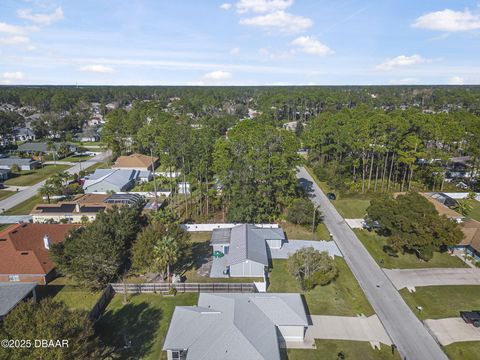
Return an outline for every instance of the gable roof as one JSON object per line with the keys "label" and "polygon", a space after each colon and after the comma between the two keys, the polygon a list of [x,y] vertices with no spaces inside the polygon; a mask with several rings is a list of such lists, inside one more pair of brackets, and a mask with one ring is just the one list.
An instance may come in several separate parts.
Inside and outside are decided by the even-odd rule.
{"label": "gable roof", "polygon": [[[286,239],[281,228],[274,229],[270,228],[262,228],[249,224],[241,224],[230,229],[229,240],[230,245],[228,254],[226,257],[226,262],[228,266],[240,263],[246,260],[254,261],[261,264],[268,265],[267,245],[265,240]],[[218,229],[213,231],[211,243],[223,243],[229,234],[226,231]]]}
{"label": "gable roof", "polygon": [[475,220],[471,219],[462,224],[461,229],[464,234],[464,238],[459,245],[468,245],[480,252],[480,222]]}
{"label": "gable roof", "polygon": [[[114,165],[114,168],[136,168],[134,167],[143,168],[147,168],[151,166],[152,162],[152,157],[145,155],[136,153],[128,156],[122,156],[118,157]],[[153,161],[155,164],[158,160],[157,157],[153,157]]]}
{"label": "gable roof", "polygon": [[71,224],[29,224],[16,224],[9,227],[0,232],[0,274],[34,274],[47,275],[54,267],[49,257],[47,248],[45,250],[43,238],[47,235],[51,244],[61,243],[71,230],[79,226]]}
{"label": "gable roof", "polygon": [[21,166],[33,164],[37,164],[38,162],[39,161],[29,158],[11,157],[7,157],[5,158],[0,158],[0,165],[6,166],[10,166],[14,164]]}
{"label": "gable roof", "polygon": [[198,307],[176,307],[164,344],[163,349],[187,349],[187,359],[280,359],[280,352],[276,326],[309,326],[302,300],[299,294],[254,293],[250,294],[227,294],[219,293],[213,294],[201,293],[198,302]]}
{"label": "gable roof", "polygon": [[86,189],[91,186],[95,185],[102,182],[105,182],[121,188],[130,183],[131,181],[136,179],[138,175],[138,171],[134,170],[120,169],[96,169],[94,173],[88,176],[88,179],[85,180],[83,188]]}
{"label": "gable roof", "polygon": [[7,314],[22,300],[36,287],[37,283],[0,283],[0,318]]}

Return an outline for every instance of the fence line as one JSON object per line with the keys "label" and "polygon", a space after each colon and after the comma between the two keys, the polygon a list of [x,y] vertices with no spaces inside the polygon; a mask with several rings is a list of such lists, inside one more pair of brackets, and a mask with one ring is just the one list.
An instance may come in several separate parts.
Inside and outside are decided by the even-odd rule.
{"label": "fence line", "polygon": [[125,289],[127,293],[167,293],[170,288],[175,288],[177,292],[186,293],[216,292],[245,293],[250,293],[257,292],[256,284],[250,283],[175,283],[171,284],[167,283],[148,283],[134,284],[112,283],[110,285],[113,290],[118,293],[125,293]]}
{"label": "fence line", "polygon": [[[189,232],[193,232],[200,231],[198,232],[207,231],[212,231],[215,229],[228,229],[243,223],[203,223],[201,224],[183,224],[179,225],[186,231]],[[279,224],[255,224],[255,226],[263,228],[279,228]]]}
{"label": "fence line", "polygon": [[89,315],[90,320],[95,321],[99,318],[113,297],[115,293],[113,287],[109,284],[102,293],[102,294],[99,299],[90,312]]}

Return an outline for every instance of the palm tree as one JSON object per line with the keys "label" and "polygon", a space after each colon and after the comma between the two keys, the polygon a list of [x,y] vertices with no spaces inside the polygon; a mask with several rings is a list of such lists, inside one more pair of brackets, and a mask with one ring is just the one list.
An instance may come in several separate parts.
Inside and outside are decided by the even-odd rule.
{"label": "palm tree", "polygon": [[461,215],[466,216],[472,211],[472,206],[469,202],[465,201],[458,201],[454,208],[454,210],[461,214]]}
{"label": "palm tree", "polygon": [[55,194],[56,190],[55,186],[50,183],[45,183],[43,186],[38,189],[38,193],[43,197],[47,197],[47,200],[50,205],[50,196],[56,195]]}

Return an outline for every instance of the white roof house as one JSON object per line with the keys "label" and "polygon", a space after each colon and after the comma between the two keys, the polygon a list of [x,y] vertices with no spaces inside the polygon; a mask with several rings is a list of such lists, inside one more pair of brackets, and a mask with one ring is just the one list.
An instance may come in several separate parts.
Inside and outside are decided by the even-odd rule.
{"label": "white roof house", "polygon": [[139,171],[134,170],[112,169],[97,169],[94,173],[88,176],[83,185],[84,193],[104,193],[113,191],[114,192],[120,192],[127,191],[133,187],[137,181],[139,176]]}
{"label": "white roof house", "polygon": [[300,295],[292,293],[219,293],[215,294],[201,293],[198,302],[198,306],[188,306],[176,307],[170,325],[164,344],[163,350],[167,351],[168,359],[179,359],[183,360],[196,359],[214,360],[219,359],[244,359],[255,360],[266,359],[277,360],[281,359],[280,350],[280,343],[284,341],[303,341],[308,322],[306,312]]}

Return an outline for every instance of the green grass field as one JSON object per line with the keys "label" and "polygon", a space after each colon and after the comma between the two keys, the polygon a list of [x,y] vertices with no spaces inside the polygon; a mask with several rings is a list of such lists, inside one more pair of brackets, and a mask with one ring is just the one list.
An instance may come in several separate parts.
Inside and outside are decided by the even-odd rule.
{"label": "green grass field", "polygon": [[477,360],[479,357],[480,341],[473,341],[469,342],[464,342],[454,343],[444,347],[444,350],[448,356],[452,360]]}
{"label": "green grass field", "polygon": [[370,200],[361,199],[346,197],[342,197],[342,198],[332,201],[332,203],[343,218],[350,219],[364,218],[366,214],[366,210],[370,204]]}
{"label": "green grass field", "polygon": [[17,173],[13,173],[11,178],[4,182],[6,185],[19,186],[30,186],[35,184],[51,176],[56,173],[63,171],[71,167],[67,165],[46,165],[41,168],[29,171],[21,171]]}
{"label": "green grass field", "polygon": [[386,244],[386,238],[378,235],[373,232],[369,232],[365,230],[355,229],[354,231],[360,240],[376,261],[381,267],[386,268],[410,269],[411,268],[445,268],[452,267],[456,268],[461,267],[469,267],[465,263],[456,256],[452,256],[446,253],[435,252],[433,258],[427,262],[418,258],[414,254],[404,253],[406,254],[398,253],[398,256],[391,256],[384,252],[383,248]]}
{"label": "green grass field", "polygon": [[34,206],[43,202],[43,200],[41,196],[37,194],[29,199],[8,210],[3,213],[3,215],[26,215],[30,213]]}
{"label": "green grass field", "polygon": [[480,202],[476,200],[464,200],[468,202],[472,209],[471,209],[470,213],[468,213],[467,217],[475,220],[480,221]]}
{"label": "green grass field", "polygon": [[64,162],[77,162],[90,160],[93,157],[88,155],[77,156],[74,155],[58,160],[59,163]]}
{"label": "green grass field", "polygon": [[339,353],[343,353],[346,360],[394,360],[401,359],[397,351],[393,355],[390,347],[382,344],[380,350],[374,350],[368,342],[333,340],[316,340],[316,350],[291,349],[287,350],[288,360],[339,360],[340,358]]}
{"label": "green grass field", "polygon": [[4,199],[14,194],[16,192],[12,191],[4,190],[0,190],[0,200]]}
{"label": "green grass field", "polygon": [[123,304],[123,295],[117,293],[109,304],[103,316],[96,325],[96,331],[107,345],[122,349],[125,344],[125,337],[131,342],[131,348],[126,350],[120,350],[120,359],[147,359],[152,360],[167,359],[166,352],[161,351],[175,306],[183,306],[196,305],[199,294],[178,294],[173,297],[164,297],[158,294],[141,294],[130,296],[127,304]]}
{"label": "green grass field", "polygon": [[[480,286],[470,285],[458,285],[456,286],[437,286],[417,287],[415,293],[409,293],[407,289],[402,289],[400,293],[410,307],[417,315],[421,319],[436,319],[450,317],[458,317],[461,310],[475,310],[480,309]],[[423,307],[422,313],[416,310],[417,305]]]}
{"label": "green grass field", "polygon": [[304,294],[309,310],[311,314],[326,315],[332,315],[355,316],[361,313],[367,316],[373,315],[374,312],[359,285],[345,262],[342,258],[336,257],[335,260],[339,269],[339,275],[335,281],[325,286],[318,286],[310,291],[302,292],[298,281],[288,272],[287,265],[287,260],[273,260],[273,267],[269,275],[270,285],[267,292],[299,292]]}
{"label": "green grass field", "polygon": [[279,225],[284,231],[288,239],[290,240],[294,239],[299,240],[330,240],[329,232],[324,223],[318,224],[316,228],[315,233],[312,233],[311,226],[306,226],[294,224],[286,221],[279,224]]}

